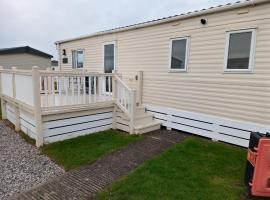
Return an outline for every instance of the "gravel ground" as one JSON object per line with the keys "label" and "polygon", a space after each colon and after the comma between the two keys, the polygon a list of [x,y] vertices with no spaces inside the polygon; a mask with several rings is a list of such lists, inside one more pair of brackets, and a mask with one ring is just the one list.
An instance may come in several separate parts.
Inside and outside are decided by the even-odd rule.
{"label": "gravel ground", "polygon": [[64,173],[64,170],[53,162],[47,157],[41,154],[39,150],[33,146],[25,142],[18,133],[14,132],[10,127],[6,126],[4,122],[0,120],[0,200],[8,199],[12,194],[30,189],[32,187],[45,182],[49,179],[55,177]]}

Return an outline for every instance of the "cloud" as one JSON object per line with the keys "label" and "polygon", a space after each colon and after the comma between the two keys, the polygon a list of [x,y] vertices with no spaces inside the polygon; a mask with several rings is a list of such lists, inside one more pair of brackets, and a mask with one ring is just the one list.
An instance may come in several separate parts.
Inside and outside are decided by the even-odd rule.
{"label": "cloud", "polygon": [[0,0],[0,48],[28,45],[51,54],[57,58],[57,54],[54,43],[55,41],[87,34],[99,31],[146,21],[196,10],[234,1],[232,0],[165,0],[113,0],[45,0]]}

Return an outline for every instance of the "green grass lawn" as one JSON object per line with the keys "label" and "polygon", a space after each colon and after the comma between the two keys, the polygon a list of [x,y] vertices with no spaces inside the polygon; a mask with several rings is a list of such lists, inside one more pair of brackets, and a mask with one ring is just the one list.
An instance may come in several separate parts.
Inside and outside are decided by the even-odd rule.
{"label": "green grass lawn", "polygon": [[71,139],[67,140],[46,145],[42,148],[42,152],[47,155],[53,160],[57,163],[63,166],[66,170],[70,170],[75,168],[81,166],[92,163],[100,157],[110,153],[123,147],[142,138],[144,136],[138,136],[123,134],[113,130],[107,130],[109,131],[100,132],[96,134],[92,134]]}
{"label": "green grass lawn", "polygon": [[192,200],[237,200],[242,198],[245,193],[243,182],[246,158],[246,150],[221,143],[216,143],[197,137],[193,137],[185,140],[185,141],[174,146],[167,151],[151,160],[146,162],[129,175],[116,182],[111,186],[99,194],[96,199],[111,199],[124,200],[128,199],[137,200],[152,200],[160,199],[165,200],[169,199]]}

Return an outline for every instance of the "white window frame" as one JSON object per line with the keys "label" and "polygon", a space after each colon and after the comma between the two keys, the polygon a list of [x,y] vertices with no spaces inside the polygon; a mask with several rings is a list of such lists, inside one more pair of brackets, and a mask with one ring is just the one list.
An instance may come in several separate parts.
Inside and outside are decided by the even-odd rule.
{"label": "white window frame", "polygon": [[114,70],[116,70],[117,66],[116,68],[117,58],[117,51],[116,53],[117,49],[117,41],[115,40],[113,41],[104,42],[102,45],[102,67],[103,67],[102,71],[104,72],[105,68],[104,58],[105,52],[105,46],[108,45],[113,44],[114,46]]}
{"label": "white window frame", "polygon": [[[224,72],[227,73],[252,73],[254,69],[255,62],[256,44],[256,29],[242,29],[244,30],[228,31],[226,34],[226,44],[225,48],[224,65]],[[252,33],[251,42],[250,52],[249,59],[249,64],[248,69],[229,69],[227,68],[228,62],[229,50],[230,36],[231,34],[240,33],[244,33],[246,32],[250,32]]]}
{"label": "white window frame", "polygon": [[[169,57],[169,72],[187,72],[188,66],[189,57],[190,47],[190,38],[191,37],[188,36],[184,37],[174,38],[170,39],[170,43],[169,52],[170,50]],[[171,68],[172,54],[172,49],[173,41],[177,41],[178,40],[186,40],[186,47],[185,64],[185,68],[183,69],[173,69]]]}
{"label": "white window frame", "polygon": [[[83,69],[84,68],[85,60],[85,50],[83,49],[78,49],[70,51],[72,52],[71,55],[72,53],[71,58],[72,56],[72,64],[71,62],[72,66],[72,69],[76,69],[74,70],[79,69]],[[73,52],[77,52],[79,51],[82,51],[83,53],[83,67],[78,68],[77,63],[76,61],[76,66],[74,67],[73,68]]]}

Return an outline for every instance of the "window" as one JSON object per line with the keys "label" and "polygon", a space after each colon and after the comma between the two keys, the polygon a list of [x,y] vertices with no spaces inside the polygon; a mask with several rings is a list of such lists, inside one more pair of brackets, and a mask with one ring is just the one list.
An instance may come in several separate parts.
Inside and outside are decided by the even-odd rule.
{"label": "window", "polygon": [[75,69],[79,68],[83,68],[84,62],[84,54],[83,50],[74,50],[76,51],[72,51],[72,68]]}
{"label": "window", "polygon": [[113,41],[112,43],[108,43],[104,44],[104,72],[107,73],[112,73],[112,69],[113,71],[115,67],[115,45]]}
{"label": "window", "polygon": [[185,71],[187,70],[188,52],[189,39],[187,38],[181,38],[177,39],[172,39],[171,41],[171,45],[170,64],[170,70],[173,71]]}
{"label": "window", "polygon": [[227,38],[225,56],[225,71],[240,72],[251,72],[253,68],[254,63],[255,45],[255,30],[245,30],[241,31],[227,32]]}
{"label": "window", "polygon": [[[116,41],[110,41],[112,42],[107,42],[103,44],[103,58],[104,72],[107,73],[113,73],[111,72],[115,69],[116,57]],[[106,77],[105,82],[105,91],[106,93],[110,93],[112,90],[112,79],[111,79],[108,77]]]}

